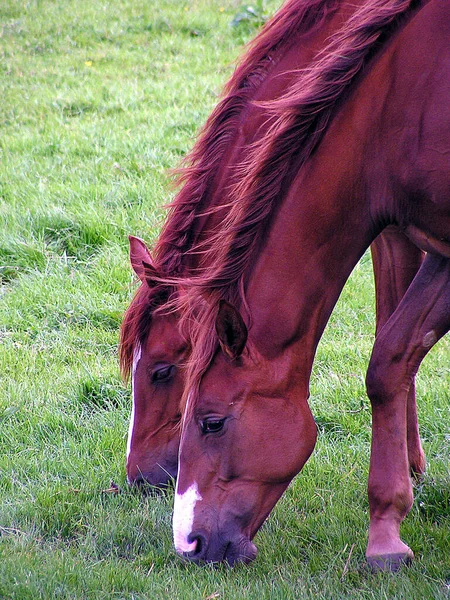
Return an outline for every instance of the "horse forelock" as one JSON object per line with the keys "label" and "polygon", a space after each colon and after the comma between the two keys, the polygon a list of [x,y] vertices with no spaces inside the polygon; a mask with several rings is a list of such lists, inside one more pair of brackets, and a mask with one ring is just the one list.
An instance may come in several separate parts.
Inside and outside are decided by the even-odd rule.
{"label": "horse forelock", "polygon": [[238,129],[243,111],[251,100],[254,92],[276,64],[278,54],[295,43],[298,37],[319,26],[326,16],[338,7],[340,0],[288,0],[283,6],[267,23],[256,38],[252,41],[230,80],[225,86],[222,99],[212,113],[192,150],[185,158],[180,168],[174,171],[180,190],[168,207],[169,211],[164,225],[154,250],[155,257],[165,272],[174,275],[181,274],[194,244],[198,225],[198,218],[203,216],[209,204],[209,192],[220,167],[220,163]]}
{"label": "horse forelock", "polygon": [[215,324],[217,313],[217,303],[212,302],[210,303],[203,303],[201,307],[197,307],[195,326],[193,322],[187,322],[185,318],[187,312],[182,313],[181,321],[183,326],[188,333],[192,350],[187,365],[184,389],[180,404],[182,415],[183,413],[183,423],[191,418],[199,397],[199,390],[201,378],[208,368],[218,348],[218,339],[215,330]]}
{"label": "horse forelock", "polygon": [[[361,6],[333,38],[315,63],[296,78],[291,88],[280,98],[263,106],[274,118],[267,134],[256,142],[244,164],[240,167],[242,175],[232,191],[233,201],[217,235],[212,237],[204,256],[204,263],[208,265],[197,279],[188,283],[188,300],[183,302],[188,308],[183,317],[193,344],[193,355],[187,373],[187,382],[184,403],[189,398],[188,412],[192,413],[196,403],[201,378],[210,364],[217,349],[214,321],[219,299],[227,299],[239,307],[242,303],[243,280],[254,261],[277,205],[282,199],[288,176],[291,183],[293,168],[296,173],[312,154],[322,138],[331,119],[336,106],[369,59],[379,47],[380,38],[390,32],[402,17],[421,4],[419,0],[375,0]],[[207,307],[199,311],[198,306],[203,303]]]}
{"label": "horse forelock", "polygon": [[145,282],[139,287],[123,318],[120,332],[119,353],[120,368],[123,378],[128,380],[132,367],[136,348],[143,343],[150,331],[153,316],[161,305],[167,303],[173,292],[172,288],[164,284],[158,284],[151,287]]}

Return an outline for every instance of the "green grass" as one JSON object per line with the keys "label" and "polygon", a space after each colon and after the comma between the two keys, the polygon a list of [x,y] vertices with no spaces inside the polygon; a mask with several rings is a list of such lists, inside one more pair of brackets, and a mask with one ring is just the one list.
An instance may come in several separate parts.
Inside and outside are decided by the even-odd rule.
{"label": "green grass", "polygon": [[[321,432],[315,453],[257,536],[258,560],[248,567],[199,569],[176,558],[171,539],[172,491],[161,497],[143,496],[126,488],[124,456],[130,406],[129,391],[119,378],[117,348],[119,324],[135,288],[127,258],[128,232],[154,241],[164,217],[163,205],[171,199],[168,173],[192,145],[194,135],[209,114],[244,42],[252,36],[263,17],[278,8],[279,1],[254,2],[254,14],[237,1],[121,0],[111,3],[82,0],[3,0],[0,5],[0,428],[0,599],[227,599],[374,598],[399,599],[448,598],[450,594],[450,512],[448,368],[450,353],[445,339],[426,360],[419,379],[420,423],[430,466],[402,533],[418,557],[413,566],[396,575],[372,575],[364,565],[368,513],[366,487],[370,441],[370,412],[363,381],[372,343],[375,306],[370,261],[367,255],[352,275],[319,348],[312,381],[311,405]],[[112,479],[122,488],[120,495],[108,491]]]}

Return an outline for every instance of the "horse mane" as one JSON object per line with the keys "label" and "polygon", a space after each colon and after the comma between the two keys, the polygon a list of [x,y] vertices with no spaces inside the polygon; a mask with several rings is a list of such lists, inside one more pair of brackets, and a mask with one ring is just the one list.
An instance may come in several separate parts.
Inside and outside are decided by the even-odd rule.
{"label": "horse mane", "polygon": [[[222,99],[209,117],[194,146],[177,171],[177,182],[181,189],[170,204],[167,218],[153,251],[153,259],[156,270],[163,278],[181,274],[196,241],[198,219],[203,216],[209,200],[209,192],[225,152],[237,132],[241,115],[250,101],[254,92],[276,64],[277,55],[298,41],[299,36],[304,35],[321,24],[328,14],[337,8],[339,0],[288,0],[278,12],[269,20],[261,31],[248,46],[247,50],[231,78],[225,86]],[[139,288],[125,314],[121,329],[119,353],[122,374],[126,379],[129,375],[133,360],[135,344],[145,338],[150,328],[153,310],[162,304],[160,296],[169,296],[160,284],[154,290],[144,282]]]}
{"label": "horse mane", "polygon": [[204,214],[205,207],[208,203],[209,192],[225,152],[237,133],[241,115],[251,100],[254,92],[277,63],[277,55],[298,41],[298,37],[307,33],[321,24],[328,14],[337,8],[339,0],[288,0],[266,24],[257,36],[250,42],[233,75],[224,88],[221,100],[210,115],[193,148],[184,159],[181,165],[175,172],[177,176],[176,182],[181,188],[169,206],[168,215],[154,250],[155,258],[159,267],[164,274],[174,276],[182,272],[183,264],[195,240],[195,221]]}
{"label": "horse mane", "polygon": [[318,146],[335,112],[336,107],[369,60],[404,17],[420,3],[416,0],[374,0],[361,6],[332,39],[312,66],[301,73],[287,93],[277,100],[263,105],[274,120],[268,133],[254,144],[249,157],[241,167],[241,177],[232,192],[233,201],[219,233],[211,242],[204,256],[204,263],[208,265],[197,278],[185,278],[189,291],[183,302],[183,322],[193,343],[193,350],[183,402],[187,413],[195,406],[201,378],[211,361],[218,346],[215,330],[215,321],[219,299],[225,299],[238,306],[246,303],[243,293],[245,275],[257,255],[276,209],[294,172],[298,172]]}

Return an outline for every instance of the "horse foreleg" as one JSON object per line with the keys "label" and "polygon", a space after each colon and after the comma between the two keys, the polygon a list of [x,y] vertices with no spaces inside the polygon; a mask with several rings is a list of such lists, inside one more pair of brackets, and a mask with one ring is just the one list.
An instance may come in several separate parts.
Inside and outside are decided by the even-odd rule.
{"label": "horse foreleg", "polygon": [[368,490],[370,510],[369,540],[366,555],[371,568],[396,570],[403,563],[413,559],[413,552],[400,540],[400,524],[408,513],[413,503],[412,485],[409,475],[409,463],[407,441],[407,406],[409,390],[422,360],[431,348],[450,328],[450,261],[439,256],[427,255],[417,275],[396,310],[376,338],[367,376],[367,390],[372,406],[372,444]]}
{"label": "horse foreleg", "polygon": [[[371,246],[372,260],[374,273],[376,294],[376,335],[379,333],[397,307],[418,271],[422,263],[425,254],[413,244],[397,226],[389,226],[378,236]],[[426,464],[425,456],[420,439],[417,412],[414,377],[409,388],[407,403],[407,443],[409,463],[411,474],[416,477],[420,477],[424,473]]]}

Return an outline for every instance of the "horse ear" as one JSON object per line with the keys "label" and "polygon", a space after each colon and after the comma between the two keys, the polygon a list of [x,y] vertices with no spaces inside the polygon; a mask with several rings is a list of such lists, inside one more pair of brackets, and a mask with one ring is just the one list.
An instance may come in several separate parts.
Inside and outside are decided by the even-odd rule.
{"label": "horse ear", "polygon": [[239,312],[230,304],[224,300],[220,300],[218,314],[216,320],[216,330],[222,350],[226,355],[233,359],[238,358],[242,353],[246,344],[248,335],[247,328]]}
{"label": "horse ear", "polygon": [[146,281],[152,288],[155,284],[154,280],[157,276],[157,271],[153,264],[153,261],[149,251],[144,241],[139,238],[129,235],[130,251],[130,259],[131,265],[136,274],[142,282]]}

